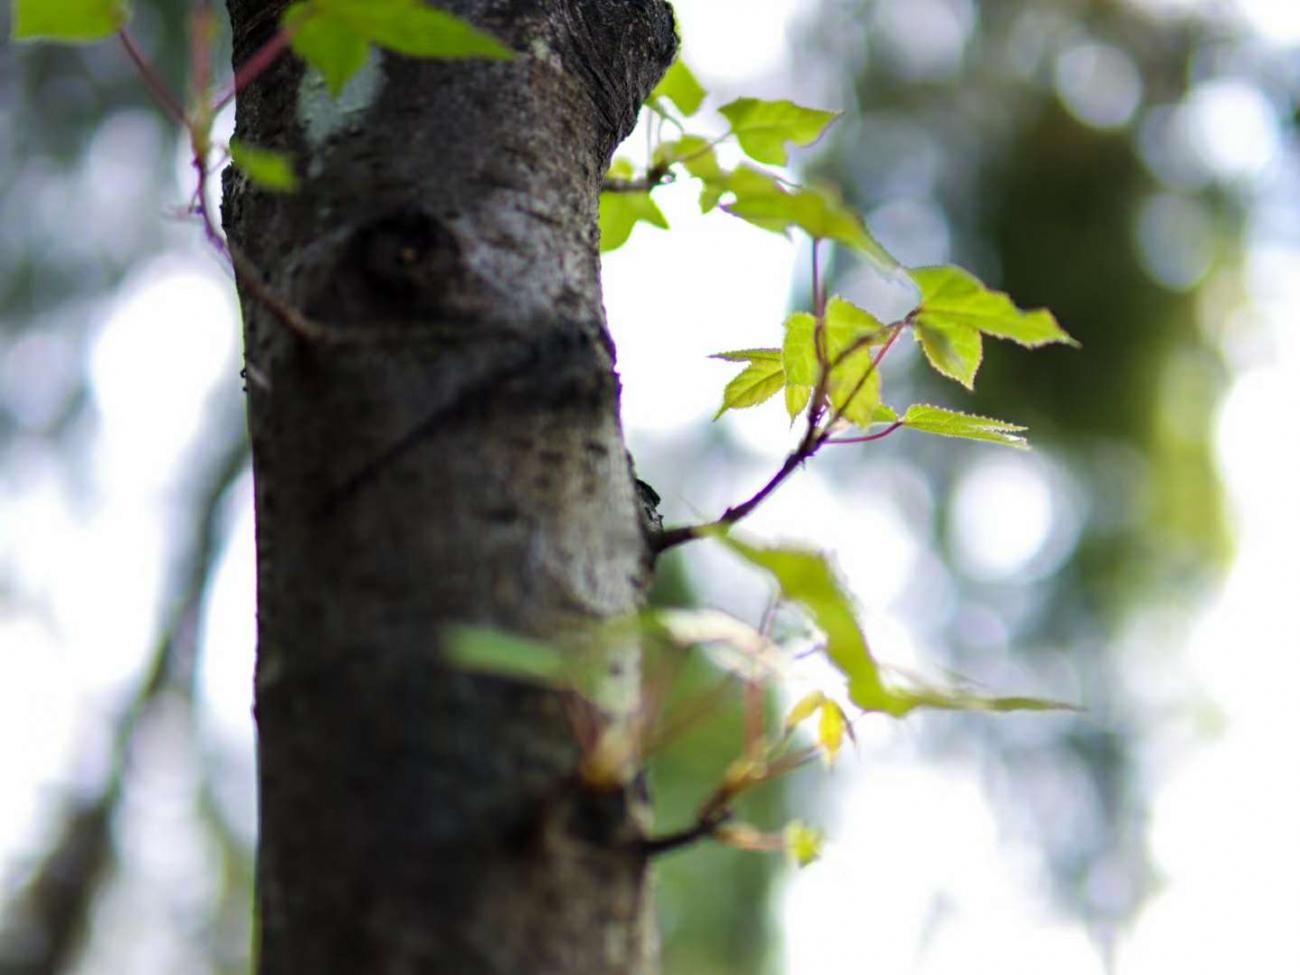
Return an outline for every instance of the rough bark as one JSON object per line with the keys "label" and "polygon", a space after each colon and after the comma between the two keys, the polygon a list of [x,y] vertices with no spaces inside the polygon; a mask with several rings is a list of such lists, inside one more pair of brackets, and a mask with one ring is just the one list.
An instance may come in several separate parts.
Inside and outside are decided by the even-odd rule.
{"label": "rough bark", "polygon": [[[637,607],[651,558],[618,418],[618,388],[599,290],[596,213],[601,174],[676,47],[671,12],[663,0],[465,0],[446,6],[494,33],[519,53],[512,62],[419,62],[377,53],[336,103],[293,59],[286,59],[239,98],[236,135],[252,144],[290,150],[301,162],[302,190],[273,196],[228,178],[223,214],[230,238],[262,275],[262,286],[241,280],[257,511],[259,645],[256,687],[261,795],[260,972],[641,973],[651,969],[652,940],[637,796],[587,791],[574,778],[579,753],[560,698],[553,692],[453,671],[439,660],[440,637],[448,623],[473,622],[544,637]],[[248,57],[275,29],[282,3],[230,0],[236,64]],[[332,331],[325,341],[296,335],[265,300],[268,290]]]}

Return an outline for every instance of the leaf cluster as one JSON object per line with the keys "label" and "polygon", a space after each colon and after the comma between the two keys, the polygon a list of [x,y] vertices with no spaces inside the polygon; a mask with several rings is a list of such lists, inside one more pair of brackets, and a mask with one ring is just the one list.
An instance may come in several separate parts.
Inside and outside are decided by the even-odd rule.
{"label": "leaf cluster", "polygon": [[[727,169],[719,161],[716,146],[732,138],[751,161],[767,166],[785,166],[790,146],[808,146],[818,141],[839,114],[801,106],[787,100],[770,101],[742,96],[717,109],[729,125],[724,135],[714,138],[686,131],[686,121],[699,113],[708,94],[684,61],[677,60],[648,98],[647,107],[660,121],[658,141],[653,148],[651,165],[642,178],[635,178],[631,161],[616,160],[607,174],[600,205],[601,251],[609,252],[625,244],[638,221],[666,229],[669,224],[651,197],[654,190],[680,174],[700,181],[699,207],[704,214],[718,208],[765,230],[786,235],[795,228],[817,239],[835,240],[887,270],[897,269],[898,264],[868,232],[860,216],[846,205],[832,186],[809,187],[794,185],[777,173],[746,163]],[[666,127],[675,127],[679,133],[674,139],[661,138]]]}

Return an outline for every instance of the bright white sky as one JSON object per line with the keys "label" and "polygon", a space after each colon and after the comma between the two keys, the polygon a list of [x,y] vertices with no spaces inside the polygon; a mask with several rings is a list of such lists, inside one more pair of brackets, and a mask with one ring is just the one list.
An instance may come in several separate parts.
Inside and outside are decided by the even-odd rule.
{"label": "bright white sky", "polygon": [[[1156,795],[1151,835],[1162,887],[1118,945],[1118,973],[1300,972],[1300,767],[1295,760],[1300,714],[1291,697],[1300,683],[1300,625],[1289,609],[1300,574],[1300,469],[1286,448],[1300,404],[1300,348],[1292,311],[1300,305],[1300,252],[1263,239],[1253,252],[1251,304],[1235,313],[1254,327],[1253,340],[1228,348],[1236,375],[1218,422],[1217,443],[1235,514],[1239,555],[1224,590],[1199,619],[1176,687],[1192,686],[1216,703],[1223,732],[1212,744],[1151,756]],[[204,392],[237,370],[237,326],[227,281],[206,256],[192,249],[157,260],[133,275],[101,314],[89,367],[100,423],[95,443],[95,498],[72,498],[54,470],[20,465],[0,483],[0,550],[16,554],[20,588],[44,594],[38,612],[0,608],[0,862],[8,862],[45,835],[59,791],[101,768],[104,756],[84,744],[131,692],[155,621],[169,497],[182,447],[199,432]],[[792,975],[854,973],[1102,973],[1102,962],[1080,928],[1046,907],[1042,865],[1032,850],[1007,846],[972,765],[926,763],[912,755],[908,726],[864,727],[862,757],[843,760],[826,822],[831,840],[826,859],[793,877],[784,899],[787,970]],[[797,246],[719,215],[701,219],[688,192],[663,194],[672,234],[638,227],[629,246],[606,260],[606,300],[625,384],[625,419],[634,451],[652,457],[664,437],[710,418],[731,368],[706,356],[722,349],[775,343],[795,274],[807,272]],[[928,556],[891,501],[837,491],[814,466],[782,490],[749,524],[758,538],[801,538],[832,550],[857,590],[879,653],[899,665],[923,664],[923,655],[890,610],[904,577]],[[996,455],[971,473],[958,500],[985,513],[959,533],[958,550],[989,576],[1046,570],[1065,533],[1054,498],[1063,485],[1048,458]],[[203,624],[205,645],[222,648],[203,659],[204,728],[245,760],[251,749],[250,691],[254,631],[250,491],[245,482],[232,505],[232,535]],[[732,95],[761,75],[766,93],[785,65],[786,26],[799,0],[678,0],[689,57],[705,82]],[[786,427],[778,409],[750,411],[727,420],[752,460],[704,497],[681,493],[669,472],[647,474],[678,512],[711,513],[752,489],[784,454]],[[178,866],[139,856],[132,883],[172,890],[211,858],[170,807],[154,814],[185,853]],[[1300,6],[1287,0],[1241,0],[1240,7],[1277,40],[1300,41]],[[1140,624],[1133,637],[1132,691],[1163,707],[1167,656],[1145,654]],[[1259,145],[1259,139],[1233,138],[1234,119],[1256,126],[1259,118],[1248,112],[1213,112],[1215,145]],[[184,955],[140,947],[126,971],[184,970]],[[143,931],[155,913],[119,903],[108,914]],[[741,593],[729,608],[752,611],[758,601]],[[149,786],[175,800],[183,782]],[[712,555],[701,552],[699,576],[708,580]],[[932,910],[940,894],[946,911],[936,928]],[[253,828],[246,796],[242,829]]]}

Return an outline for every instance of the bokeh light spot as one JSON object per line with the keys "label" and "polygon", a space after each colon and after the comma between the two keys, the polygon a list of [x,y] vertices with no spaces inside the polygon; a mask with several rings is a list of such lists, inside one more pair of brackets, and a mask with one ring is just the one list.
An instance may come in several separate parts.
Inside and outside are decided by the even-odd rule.
{"label": "bokeh light spot", "polygon": [[1070,112],[1086,124],[1102,129],[1118,128],[1128,123],[1140,103],[1143,86],[1138,69],[1127,53],[1112,45],[1095,42],[1076,44],[1064,51],[1057,60],[1055,78],[1057,93]]}

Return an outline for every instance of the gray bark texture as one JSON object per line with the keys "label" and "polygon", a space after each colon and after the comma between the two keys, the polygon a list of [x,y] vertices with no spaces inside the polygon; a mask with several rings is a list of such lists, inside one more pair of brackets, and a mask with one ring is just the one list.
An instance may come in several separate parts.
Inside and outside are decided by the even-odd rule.
{"label": "gray bark texture", "polygon": [[[447,624],[478,623],[544,638],[637,608],[652,569],[645,526],[618,419],[618,385],[599,287],[597,195],[609,158],[676,50],[671,10],[663,0],[465,0],[443,5],[494,34],[519,53],[512,62],[421,62],[378,52],[336,101],[296,59],[286,57],[239,97],[236,135],[251,144],[293,152],[303,181],[297,194],[272,196],[228,175],[222,212],[230,240],[244,258],[240,276],[256,491],[259,635],[256,693],[260,772],[260,973],[284,973],[647,973],[654,964],[640,796],[584,789],[574,772],[581,755],[559,692],[456,671],[440,661],[440,640]],[[237,65],[273,35],[284,4],[275,0],[229,0]],[[312,339],[287,326],[281,301],[328,330]]]}

